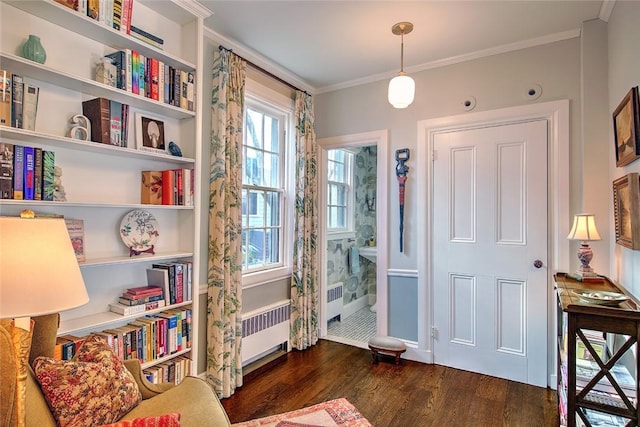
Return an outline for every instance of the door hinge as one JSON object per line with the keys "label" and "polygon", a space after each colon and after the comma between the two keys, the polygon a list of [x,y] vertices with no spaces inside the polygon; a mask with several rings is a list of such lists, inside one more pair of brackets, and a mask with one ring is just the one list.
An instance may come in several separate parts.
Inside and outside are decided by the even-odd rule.
{"label": "door hinge", "polygon": [[432,338],[437,340],[438,338],[438,331],[437,327],[433,326],[431,328],[431,336]]}

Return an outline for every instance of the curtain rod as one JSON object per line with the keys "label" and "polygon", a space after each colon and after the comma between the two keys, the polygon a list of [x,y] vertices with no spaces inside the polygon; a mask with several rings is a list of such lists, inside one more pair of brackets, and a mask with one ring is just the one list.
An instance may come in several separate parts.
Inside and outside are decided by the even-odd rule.
{"label": "curtain rod", "polygon": [[[249,65],[253,68],[262,73],[272,78],[281,83],[294,90],[303,92],[308,95],[308,91],[300,89],[292,84],[288,82],[268,71],[243,57],[239,55],[234,53],[236,55],[245,61]],[[225,50],[229,52],[233,53],[233,50],[225,47],[219,44],[219,50]]]}

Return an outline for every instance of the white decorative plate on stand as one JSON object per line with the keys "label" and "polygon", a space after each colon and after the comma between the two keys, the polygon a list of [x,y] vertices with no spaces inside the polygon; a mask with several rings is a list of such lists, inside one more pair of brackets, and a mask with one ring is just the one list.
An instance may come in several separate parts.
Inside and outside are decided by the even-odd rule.
{"label": "white decorative plate on stand", "polygon": [[154,248],[158,235],[158,223],[154,216],[148,211],[138,209],[129,212],[122,219],[119,230],[122,241],[129,249],[129,256],[138,255],[145,253],[155,254]]}

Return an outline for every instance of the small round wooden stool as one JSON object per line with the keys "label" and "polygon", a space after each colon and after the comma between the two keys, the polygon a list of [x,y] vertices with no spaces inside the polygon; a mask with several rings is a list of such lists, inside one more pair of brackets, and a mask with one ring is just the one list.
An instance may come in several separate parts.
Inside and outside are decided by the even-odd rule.
{"label": "small round wooden stool", "polygon": [[397,366],[400,362],[400,355],[406,351],[406,346],[404,342],[394,338],[383,336],[377,336],[370,339],[368,345],[372,353],[373,362],[374,364],[378,363],[378,357],[379,353],[393,355],[395,356],[395,362]]}

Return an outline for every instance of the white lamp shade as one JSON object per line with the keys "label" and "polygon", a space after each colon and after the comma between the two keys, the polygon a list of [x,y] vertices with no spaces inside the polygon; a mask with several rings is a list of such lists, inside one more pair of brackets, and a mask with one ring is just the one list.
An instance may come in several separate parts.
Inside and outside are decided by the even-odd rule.
{"label": "white lamp shade", "polygon": [[408,107],[414,101],[415,87],[415,83],[413,79],[405,74],[400,74],[392,79],[389,83],[388,92],[388,99],[390,104],[394,107],[400,109]]}
{"label": "white lamp shade", "polygon": [[596,228],[595,221],[595,216],[591,214],[582,213],[584,214],[575,214],[574,220],[572,228],[567,238],[573,240],[591,241],[598,240],[602,240]]}
{"label": "white lamp shade", "polygon": [[60,218],[36,218],[0,217],[0,318],[11,318],[33,316],[53,313],[77,307],[89,301],[83,279],[64,220]]}

